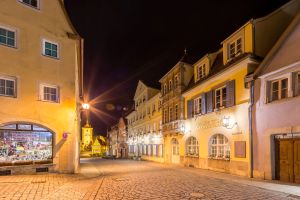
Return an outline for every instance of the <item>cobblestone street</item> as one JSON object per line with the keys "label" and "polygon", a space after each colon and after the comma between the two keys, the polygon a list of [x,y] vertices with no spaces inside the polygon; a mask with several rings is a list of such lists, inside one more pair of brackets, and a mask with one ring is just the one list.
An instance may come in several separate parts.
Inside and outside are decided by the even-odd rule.
{"label": "cobblestone street", "polygon": [[[26,175],[18,176],[6,176],[0,177],[0,199],[66,199],[166,199],[279,199],[299,199],[300,186],[290,185],[282,185],[272,182],[256,181],[226,174],[191,168],[185,168],[174,166],[142,161],[118,160],[99,160],[84,160],[82,166],[82,173],[78,175],[54,174],[46,174],[30,176]],[[282,190],[280,192],[275,190]]]}

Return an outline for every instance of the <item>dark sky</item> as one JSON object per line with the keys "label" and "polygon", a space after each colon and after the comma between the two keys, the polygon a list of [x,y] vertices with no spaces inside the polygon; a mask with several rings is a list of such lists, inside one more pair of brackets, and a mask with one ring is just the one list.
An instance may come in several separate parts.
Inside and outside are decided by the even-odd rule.
{"label": "dark sky", "polygon": [[156,82],[170,69],[174,66],[183,55],[184,49],[187,48],[189,57],[192,62],[200,58],[206,53],[216,51],[221,47],[220,43],[227,37],[250,19],[266,15],[287,2],[288,0],[190,0],[175,1],[163,0],[158,1],[154,0],[65,0],[65,5],[73,24],[78,32],[85,40],[84,69],[85,67],[84,80],[85,94],[92,103],[91,122],[97,134],[106,134],[106,127],[115,123],[123,112],[122,108],[131,105],[137,83],[139,79],[149,83]]}

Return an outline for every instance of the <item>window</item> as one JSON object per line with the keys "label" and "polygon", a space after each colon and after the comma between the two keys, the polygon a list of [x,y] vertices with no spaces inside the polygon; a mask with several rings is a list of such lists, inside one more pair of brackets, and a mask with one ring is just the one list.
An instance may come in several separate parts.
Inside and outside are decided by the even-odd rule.
{"label": "window", "polygon": [[228,141],[228,140],[225,136],[221,134],[216,134],[218,135],[214,135],[210,140],[210,147],[209,151],[210,158],[223,159],[230,159],[230,147]]}
{"label": "window", "polygon": [[152,114],[156,111],[156,107],[155,102],[152,106]]}
{"label": "window", "polygon": [[0,44],[3,45],[11,47],[16,47],[16,31],[5,29],[7,28],[0,27]]}
{"label": "window", "polygon": [[167,123],[168,119],[167,121],[167,115],[168,111],[166,109],[164,112],[164,123]]}
{"label": "window", "polygon": [[186,155],[192,155],[197,156],[199,153],[198,142],[196,138],[192,136],[193,137],[189,137],[187,140],[186,145]]}
{"label": "window", "polygon": [[55,58],[59,58],[58,45],[57,43],[52,42],[45,40],[43,40],[43,55]]}
{"label": "window", "polygon": [[239,38],[233,42],[229,44],[229,59],[231,59],[240,54],[241,52],[242,54],[242,40],[243,39]]}
{"label": "window", "polygon": [[178,120],[178,105],[176,103],[175,108],[175,120]]}
{"label": "window", "polygon": [[167,84],[165,84],[164,87],[164,94],[167,94]]}
{"label": "window", "polygon": [[58,102],[59,101],[58,94],[58,87],[56,86],[47,85],[41,84],[40,89],[40,96],[42,101]]}
{"label": "window", "polygon": [[206,65],[204,64],[197,67],[197,80],[199,80],[203,79],[206,75]]}
{"label": "window", "polygon": [[194,99],[194,114],[196,115],[201,113],[201,98],[198,98]]}
{"label": "window", "polygon": [[178,75],[176,75],[174,79],[174,87],[176,88],[177,87],[179,82]]}
{"label": "window", "polygon": [[15,79],[11,79],[5,78],[0,77],[0,95],[3,96],[13,97],[17,96],[15,94],[16,89],[14,88],[16,88]]}
{"label": "window", "polygon": [[169,83],[169,91],[171,91],[173,87],[172,82],[172,80],[170,80]]}
{"label": "window", "polygon": [[274,101],[286,98],[288,97],[288,78],[283,78],[285,79],[282,79],[274,81],[271,82],[271,101]]}
{"label": "window", "polygon": [[7,163],[10,166],[12,161],[16,165],[20,160],[24,165],[24,162],[28,162],[28,164],[32,161],[44,161],[52,162],[52,147],[53,135],[50,131],[43,127],[37,125],[29,124],[10,124],[8,125],[0,126],[0,159],[3,164]]}
{"label": "window", "polygon": [[217,108],[217,109],[225,106],[226,104],[226,86],[224,86],[220,88],[215,90],[215,108]]}
{"label": "window", "polygon": [[173,114],[172,112],[172,108],[169,108],[169,120],[171,123]]}
{"label": "window", "polygon": [[39,7],[39,0],[18,0],[21,2],[25,4],[35,8],[38,9]]}

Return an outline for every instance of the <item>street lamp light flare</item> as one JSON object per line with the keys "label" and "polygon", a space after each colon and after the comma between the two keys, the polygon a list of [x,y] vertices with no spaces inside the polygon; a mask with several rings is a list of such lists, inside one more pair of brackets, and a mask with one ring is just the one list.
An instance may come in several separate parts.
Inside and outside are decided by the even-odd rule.
{"label": "street lamp light flare", "polygon": [[91,106],[87,103],[83,103],[82,106],[82,107],[84,110],[88,110],[90,107]]}

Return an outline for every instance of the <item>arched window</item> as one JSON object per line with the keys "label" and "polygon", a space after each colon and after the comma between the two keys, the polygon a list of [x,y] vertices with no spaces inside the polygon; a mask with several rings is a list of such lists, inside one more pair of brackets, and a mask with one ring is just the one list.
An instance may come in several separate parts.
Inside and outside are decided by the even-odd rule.
{"label": "arched window", "polygon": [[192,136],[188,138],[186,142],[186,155],[190,155],[197,156],[199,155],[199,151],[198,142],[196,138]]}
{"label": "arched window", "polygon": [[213,138],[210,139],[209,156],[210,158],[223,159],[230,159],[230,146],[228,142],[228,140],[224,135],[220,134],[217,134],[211,137]]}
{"label": "arched window", "polygon": [[4,164],[7,163],[12,163],[18,164],[19,162],[23,163],[42,162],[52,162],[53,137],[53,133],[49,130],[44,127],[37,125],[26,123],[15,123],[2,126],[0,126],[0,163]]}

